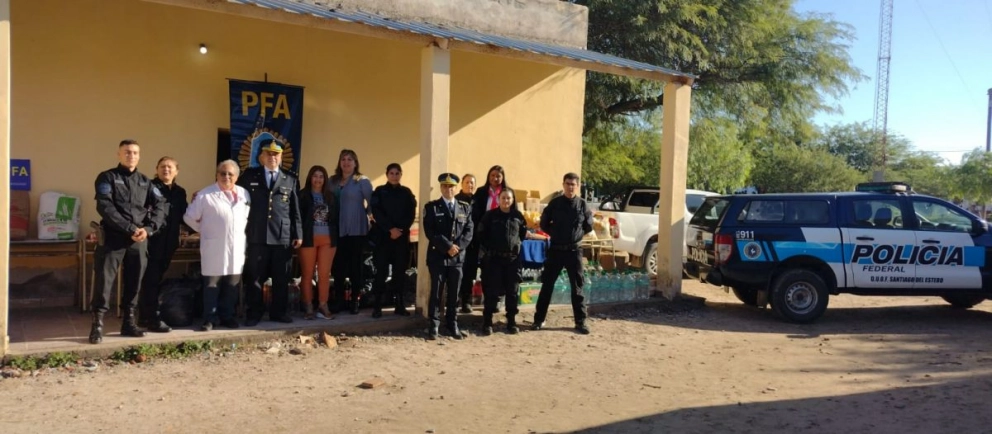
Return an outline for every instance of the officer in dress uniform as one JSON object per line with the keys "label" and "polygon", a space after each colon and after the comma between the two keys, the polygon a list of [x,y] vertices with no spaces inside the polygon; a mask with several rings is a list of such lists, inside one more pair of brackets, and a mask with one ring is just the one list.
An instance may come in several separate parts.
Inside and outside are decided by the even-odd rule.
{"label": "officer in dress uniform", "polygon": [[91,302],[94,318],[88,341],[94,345],[103,341],[103,318],[108,309],[108,301],[119,268],[123,262],[123,291],[121,305],[124,309],[124,316],[121,328],[121,336],[144,337],[144,330],[137,328],[135,316],[137,294],[147,263],[147,239],[164,226],[167,207],[166,199],[147,177],[136,170],[141,155],[138,141],[125,140],[119,143],[118,153],[119,163],[117,167],[100,173],[95,182],[97,211],[101,217],[101,227],[103,239],[94,252],[94,267],[95,285]]}
{"label": "officer in dress uniform", "polygon": [[569,172],[563,178],[563,195],[551,200],[541,215],[540,222],[541,229],[550,235],[550,244],[542,274],[542,285],[537,303],[534,317],[533,330],[542,330],[556,281],[563,267],[567,272],[571,290],[571,298],[576,331],[581,334],[589,334],[590,330],[586,324],[587,308],[582,289],[584,285],[582,272],[580,242],[583,236],[594,228],[592,214],[585,200],[577,195],[579,187],[579,175]]}
{"label": "officer in dress uniform", "polygon": [[269,319],[276,322],[293,323],[292,318],[287,314],[289,276],[294,250],[302,245],[302,223],[299,209],[298,192],[300,188],[298,179],[294,174],[281,168],[283,147],[277,140],[267,139],[261,143],[259,159],[262,166],[246,169],[236,183],[248,191],[251,204],[246,232],[248,245],[243,279],[248,307],[246,326],[255,326],[261,319],[265,310],[262,287],[267,279],[272,279]]}
{"label": "officer in dress uniform", "polygon": [[429,242],[426,260],[431,275],[431,291],[428,309],[431,323],[428,332],[428,339],[433,340],[437,339],[440,322],[440,307],[442,292],[447,291],[445,318],[447,334],[456,339],[461,339],[466,336],[458,329],[456,317],[458,290],[462,275],[462,266],[464,262],[464,251],[471,242],[473,235],[473,223],[471,217],[471,208],[468,203],[458,201],[454,198],[456,189],[459,184],[459,178],[451,173],[443,173],[438,178],[442,194],[441,198],[427,203],[421,218],[423,231]]}
{"label": "officer in dress uniform", "polygon": [[521,252],[523,240],[529,237],[525,218],[515,205],[515,192],[507,186],[501,192],[498,198],[499,208],[486,212],[481,219],[476,234],[476,240],[479,244],[483,278],[482,283],[484,294],[483,326],[482,334],[487,336],[493,333],[493,315],[497,310],[498,298],[505,296],[506,302],[507,334],[517,334],[519,330],[516,324],[515,317],[518,311],[519,284],[522,280],[521,272],[522,266]]}

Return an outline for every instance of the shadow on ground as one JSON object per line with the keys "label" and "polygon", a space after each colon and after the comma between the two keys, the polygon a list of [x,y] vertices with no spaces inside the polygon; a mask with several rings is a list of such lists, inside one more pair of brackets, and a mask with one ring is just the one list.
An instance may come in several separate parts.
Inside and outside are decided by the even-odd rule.
{"label": "shadow on ground", "polygon": [[580,433],[716,433],[888,433],[988,432],[992,422],[992,403],[987,399],[992,388],[992,376],[984,375],[966,379],[940,383],[920,384],[909,384],[905,387],[855,394],[760,402],[738,403],[716,406],[686,408],[574,431]]}

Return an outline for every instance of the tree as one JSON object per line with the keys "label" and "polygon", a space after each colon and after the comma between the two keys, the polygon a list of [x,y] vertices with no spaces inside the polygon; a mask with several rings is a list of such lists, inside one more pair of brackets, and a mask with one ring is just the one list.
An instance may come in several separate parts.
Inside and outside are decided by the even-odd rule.
{"label": "tree", "polygon": [[[811,142],[812,146],[821,148],[832,154],[844,157],[848,165],[861,172],[869,175],[880,166],[882,158],[882,152],[875,140],[873,130],[864,122],[859,123],[841,124],[828,127],[820,131]],[[897,164],[901,160],[909,155],[910,142],[904,137],[893,134],[887,134],[886,157],[887,165]]]}
{"label": "tree", "polygon": [[[793,0],[573,0],[588,7],[590,20],[588,45],[590,49],[666,67],[696,75],[693,110],[696,118],[724,117],[736,121],[744,143],[800,142],[809,137],[814,130],[810,121],[815,113],[836,109],[827,104],[826,97],[847,94],[847,84],[863,79],[862,73],[852,65],[846,49],[853,36],[850,27],[821,15],[799,15],[792,8]],[[590,72],[587,79],[585,131],[591,131],[599,124],[632,114],[655,109],[662,104],[662,83]]]}
{"label": "tree", "polygon": [[730,192],[745,185],[753,166],[753,159],[751,153],[739,139],[736,125],[728,119],[704,119],[691,125],[687,170],[687,187],[716,192]]}
{"label": "tree", "polygon": [[961,166],[957,169],[956,184],[963,199],[979,204],[986,204],[992,201],[992,153],[985,152],[980,149],[976,149],[964,155]]}
{"label": "tree", "polygon": [[599,194],[613,194],[633,185],[658,185],[660,158],[659,154],[660,144],[660,135],[657,129],[648,124],[637,125],[638,122],[628,121],[604,124],[584,136],[583,141],[583,170],[582,177],[585,183],[596,187]]}
{"label": "tree", "polygon": [[956,168],[944,164],[944,160],[935,153],[920,151],[911,151],[890,166],[891,170],[886,172],[886,178],[895,181],[904,181],[911,185],[914,191],[924,194],[949,199],[960,199],[961,195],[955,191]]}
{"label": "tree", "polygon": [[756,156],[756,163],[751,176],[752,184],[756,185],[762,193],[791,192],[819,192],[852,191],[857,183],[862,181],[864,175],[847,165],[843,158],[829,153],[822,149],[815,149],[788,144],[773,145],[761,151]]}

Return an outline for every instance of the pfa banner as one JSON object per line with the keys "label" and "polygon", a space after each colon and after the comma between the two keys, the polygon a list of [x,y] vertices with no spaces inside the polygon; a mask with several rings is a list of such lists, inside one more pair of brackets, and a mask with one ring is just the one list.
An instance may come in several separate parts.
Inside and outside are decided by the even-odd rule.
{"label": "pfa banner", "polygon": [[295,173],[299,173],[303,117],[303,87],[273,83],[229,80],[231,117],[230,124],[232,159],[238,161],[242,169],[260,166],[258,159],[261,143],[269,139],[276,139],[283,148],[282,167]]}

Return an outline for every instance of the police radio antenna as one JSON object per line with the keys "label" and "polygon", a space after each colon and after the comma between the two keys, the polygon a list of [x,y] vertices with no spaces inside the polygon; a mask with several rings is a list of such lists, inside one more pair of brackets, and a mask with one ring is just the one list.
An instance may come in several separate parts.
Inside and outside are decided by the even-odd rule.
{"label": "police radio antenna", "polygon": [[891,43],[894,0],[881,0],[879,31],[879,43],[876,84],[873,131],[876,145],[880,152],[880,160],[877,169],[874,173],[874,181],[879,182],[884,180],[884,174],[887,164],[887,116],[889,85],[889,68],[891,57]]}

